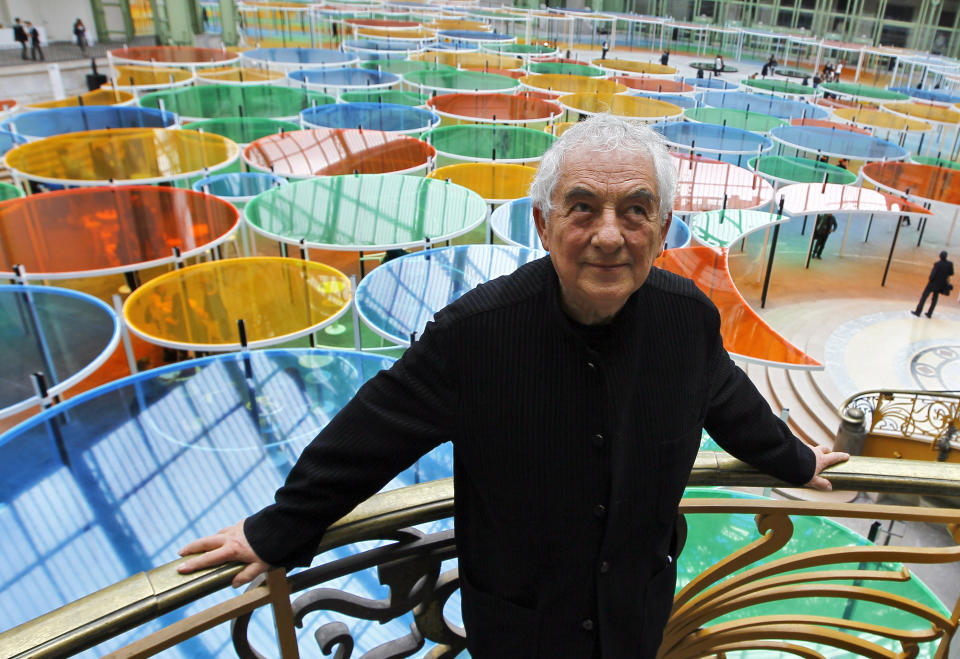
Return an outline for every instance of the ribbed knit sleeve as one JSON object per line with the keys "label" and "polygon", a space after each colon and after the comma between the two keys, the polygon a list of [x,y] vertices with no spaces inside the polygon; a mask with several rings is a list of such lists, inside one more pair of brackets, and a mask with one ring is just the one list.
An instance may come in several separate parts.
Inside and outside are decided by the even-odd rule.
{"label": "ribbed knit sleeve", "polygon": [[364,385],[357,394],[306,448],[275,496],[275,503],[248,518],[244,525],[245,535],[256,553],[269,564],[289,567],[308,565],[327,527],[384,486],[393,477],[435,446],[451,439],[456,418],[458,392],[447,371],[443,341],[444,330],[432,322],[421,337],[390,370],[381,372]]}

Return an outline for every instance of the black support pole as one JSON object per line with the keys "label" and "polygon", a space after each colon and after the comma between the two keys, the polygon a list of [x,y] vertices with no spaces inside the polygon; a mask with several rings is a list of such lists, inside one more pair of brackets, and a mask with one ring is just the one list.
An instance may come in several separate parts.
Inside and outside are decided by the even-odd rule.
{"label": "black support pole", "polygon": [[892,259],[893,253],[902,224],[903,215],[897,218],[897,224],[886,263],[882,280],[881,286],[885,286]]}

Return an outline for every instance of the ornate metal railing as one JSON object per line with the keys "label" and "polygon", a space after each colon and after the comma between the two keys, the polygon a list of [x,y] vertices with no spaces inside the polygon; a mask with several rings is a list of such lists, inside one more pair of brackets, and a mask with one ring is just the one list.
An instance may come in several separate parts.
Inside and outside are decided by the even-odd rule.
{"label": "ornate metal railing", "polygon": [[[892,569],[882,563],[946,563],[960,561],[960,547],[872,546],[829,547],[770,558],[793,537],[792,515],[916,521],[947,525],[957,539],[960,510],[755,499],[686,499],[680,509],[684,516],[718,513],[748,513],[755,516],[758,537],[694,577],[677,595],[660,654],[665,658],[690,658],[748,649],[772,649],[809,657],[821,656],[801,641],[872,657],[914,656],[922,643],[938,643],[935,656],[944,658],[957,628],[960,604],[949,614],[885,590],[883,585],[912,579],[907,568]],[[180,620],[124,647],[112,656],[148,657],[224,622],[232,621],[233,644],[240,658],[263,656],[246,634],[253,610],[270,604],[281,657],[299,657],[295,627],[314,611],[334,611],[359,620],[387,621],[412,611],[410,633],[383,644],[364,656],[405,657],[431,642],[430,657],[452,657],[465,647],[465,632],[445,617],[444,605],[459,586],[456,569],[442,571],[442,562],[457,555],[453,531],[425,535],[410,527],[453,515],[453,485],[449,478],[376,495],[333,526],[317,552],[370,539],[394,541],[289,576],[275,569],[239,595]],[[86,649],[227,586],[240,567],[226,566],[184,577],[174,570],[178,561],[135,576],[0,635],[0,657],[64,657]],[[854,458],[829,470],[835,488],[854,490],[960,496],[960,465],[915,461]],[[717,623],[716,618],[757,604],[817,596],[899,609],[926,622],[902,630],[879,621],[859,621],[844,615],[753,615]],[[725,454],[700,453],[689,482],[694,486],[770,486],[778,483]],[[375,566],[390,595],[378,601],[321,586],[333,579]],[[341,622],[321,624],[311,640],[339,659],[351,657],[355,644],[349,628]]]}
{"label": "ornate metal railing", "polygon": [[960,394],[948,392],[930,392],[899,390],[873,390],[860,392],[850,398],[842,405],[841,410],[852,408],[859,409],[864,413],[865,429],[868,434],[883,435],[929,442],[935,447],[944,442],[953,442],[952,449],[960,449],[960,445],[954,438],[960,426]]}

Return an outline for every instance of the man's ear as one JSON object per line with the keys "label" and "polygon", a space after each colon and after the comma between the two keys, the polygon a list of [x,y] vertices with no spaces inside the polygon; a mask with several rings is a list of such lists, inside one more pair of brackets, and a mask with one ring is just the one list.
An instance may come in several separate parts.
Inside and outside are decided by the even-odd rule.
{"label": "man's ear", "polygon": [[535,226],[542,245],[545,250],[550,251],[550,249],[546,235],[546,220],[540,208],[534,205],[532,209]]}
{"label": "man's ear", "polygon": [[672,212],[668,217],[665,223],[662,224],[661,230],[660,247],[658,252],[657,257],[661,256],[663,254],[665,242],[672,222],[673,214],[672,216]]}

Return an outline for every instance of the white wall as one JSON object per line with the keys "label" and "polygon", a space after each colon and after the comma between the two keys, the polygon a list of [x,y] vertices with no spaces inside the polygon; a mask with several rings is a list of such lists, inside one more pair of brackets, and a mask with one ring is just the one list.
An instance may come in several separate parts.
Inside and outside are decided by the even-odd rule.
{"label": "white wall", "polygon": [[[42,26],[46,28],[47,39],[51,41],[74,41],[74,36],[72,30],[74,21],[79,18],[83,21],[86,27],[88,36],[92,40],[96,38],[96,31],[94,26],[92,10],[88,0],[0,0],[5,5],[11,24],[14,17],[20,17],[22,21],[29,20],[38,26]],[[4,21],[4,29],[8,29],[8,23]]]}

